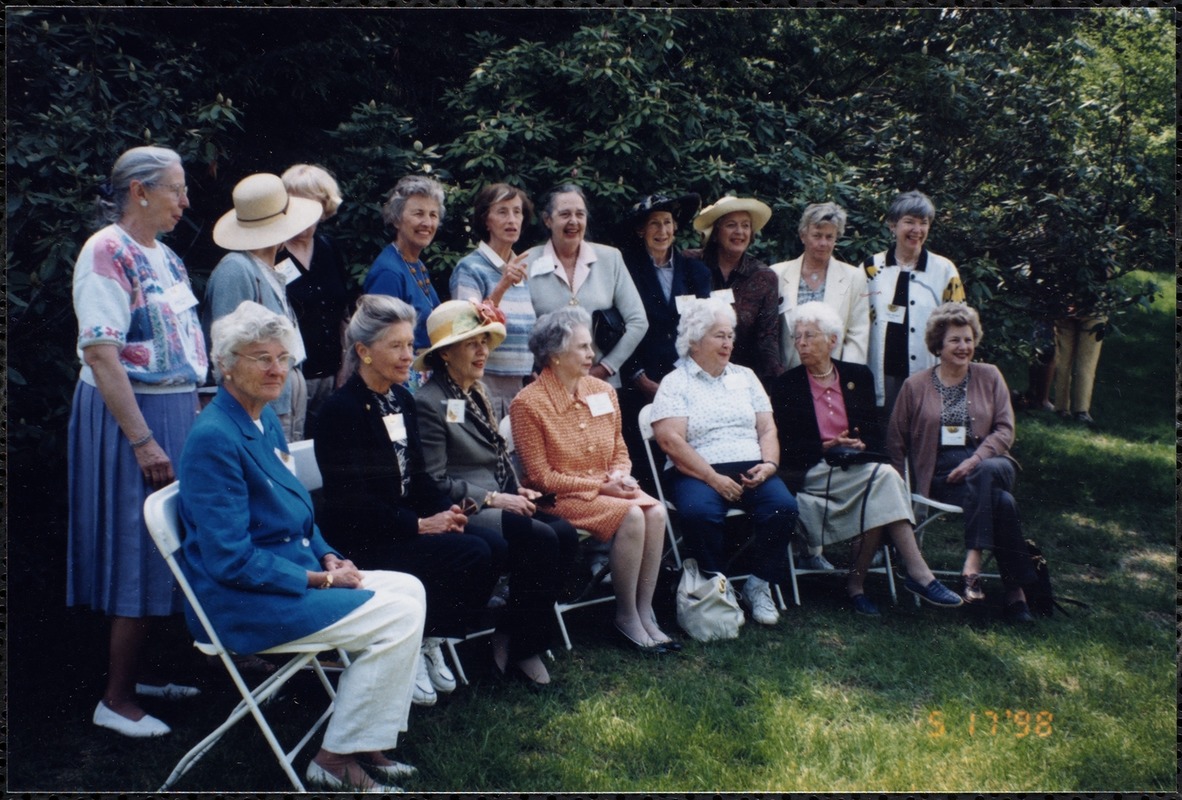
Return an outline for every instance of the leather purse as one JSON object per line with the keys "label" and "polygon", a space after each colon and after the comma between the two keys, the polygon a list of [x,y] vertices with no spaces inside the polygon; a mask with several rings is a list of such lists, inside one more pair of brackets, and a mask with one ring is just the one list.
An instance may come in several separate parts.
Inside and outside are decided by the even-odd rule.
{"label": "leather purse", "polygon": [[745,619],[732,584],[724,574],[718,574],[708,577],[701,573],[695,559],[689,557],[683,561],[681,578],[676,591],[676,614],[678,623],[685,632],[696,640],[705,642],[717,639],[732,639],[737,637]]}
{"label": "leather purse", "polygon": [[835,445],[824,452],[824,460],[830,467],[838,467],[845,470],[854,465],[869,463],[890,463],[890,458],[886,454],[868,450],[860,450],[849,446]]}
{"label": "leather purse", "polygon": [[597,310],[592,313],[592,319],[593,339],[601,354],[606,355],[614,349],[626,331],[626,324],[620,311],[613,306],[605,309]]}

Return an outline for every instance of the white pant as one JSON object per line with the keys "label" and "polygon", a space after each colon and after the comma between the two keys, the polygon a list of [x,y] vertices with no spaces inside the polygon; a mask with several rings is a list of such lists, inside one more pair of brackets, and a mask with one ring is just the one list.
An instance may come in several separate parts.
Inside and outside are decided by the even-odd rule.
{"label": "white pant", "polygon": [[349,654],[352,663],[340,674],[334,711],[325,730],[323,748],[333,753],[344,754],[393,749],[397,744],[398,734],[406,730],[424,625],[426,602],[424,588],[417,578],[406,573],[387,571],[364,571],[363,588],[374,590],[374,596],[345,617],[314,633],[283,646],[315,643],[326,648],[340,647]]}

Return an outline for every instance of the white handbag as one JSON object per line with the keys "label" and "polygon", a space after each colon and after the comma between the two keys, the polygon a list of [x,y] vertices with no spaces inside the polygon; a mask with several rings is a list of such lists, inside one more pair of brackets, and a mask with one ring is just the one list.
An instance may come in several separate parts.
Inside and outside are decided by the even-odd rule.
{"label": "white handbag", "polygon": [[745,620],[733,587],[725,575],[704,576],[699,570],[696,559],[684,559],[682,566],[683,571],[676,593],[676,608],[677,620],[682,629],[695,640],[706,642],[718,639],[736,639]]}

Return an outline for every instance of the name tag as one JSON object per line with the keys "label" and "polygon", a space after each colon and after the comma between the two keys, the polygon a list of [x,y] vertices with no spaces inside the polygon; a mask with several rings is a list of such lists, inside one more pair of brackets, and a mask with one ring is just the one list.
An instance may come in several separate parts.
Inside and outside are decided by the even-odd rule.
{"label": "name tag", "polygon": [[903,324],[906,312],[906,307],[892,304],[888,304],[885,308],[883,318],[889,323]]}
{"label": "name tag", "polygon": [[288,453],[279,448],[275,448],[274,452],[281,462],[292,474],[294,477],[296,474],[296,466],[295,459]]}
{"label": "name tag", "polygon": [[187,284],[182,282],[169,287],[163,294],[163,299],[170,307],[175,314],[179,314],[194,307],[198,304],[198,300]]}
{"label": "name tag", "polygon": [[393,442],[398,441],[405,442],[407,437],[404,418],[402,413],[384,415],[383,419],[389,439]]}
{"label": "name tag", "polygon": [[609,394],[605,392],[601,392],[592,395],[588,395],[585,399],[592,416],[595,417],[613,413],[614,411]]}
{"label": "name tag", "polygon": [[748,388],[748,381],[745,375],[737,373],[729,373],[723,376],[723,384],[726,389],[734,391],[744,390]]}
{"label": "name tag", "polygon": [[941,426],[941,446],[962,446],[966,444],[966,426]]}
{"label": "name tag", "polygon": [[710,296],[713,298],[719,299],[725,302],[733,304],[735,301],[733,290],[729,289],[713,290]]}
{"label": "name tag", "polygon": [[304,276],[302,274],[292,259],[288,258],[274,266],[275,271],[283,278],[285,285],[290,285]]}
{"label": "name tag", "polygon": [[447,399],[446,406],[445,418],[448,423],[456,424],[464,422],[466,417],[466,401],[462,399]]}
{"label": "name tag", "polygon": [[695,295],[680,295],[675,297],[675,303],[678,314],[684,314],[687,306],[692,301],[698,299]]}

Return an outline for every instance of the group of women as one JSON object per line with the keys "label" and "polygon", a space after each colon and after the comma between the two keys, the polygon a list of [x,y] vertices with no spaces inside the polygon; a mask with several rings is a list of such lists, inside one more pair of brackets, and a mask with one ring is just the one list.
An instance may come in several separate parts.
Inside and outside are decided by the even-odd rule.
{"label": "group of women", "polygon": [[[586,241],[588,205],[579,186],[560,185],[540,207],[549,240],[523,253],[515,250],[533,209],[518,188],[495,183],[476,194],[474,226],[482,241],[451,273],[452,300],[441,303],[422,257],[445,215],[443,187],[423,175],[401,179],[382,207],[393,238],[366,275],[364,296],[353,299],[337,248],[316,228],[342,201],[332,175],[310,164],[242,180],[213,240],[230,251],[210,276],[201,313],[181,260],[156,237],[173,230],[188,204],[183,165],[172,150],[138,146],[119,158],[103,191],[110,222],[83,247],[73,278],[82,368],[71,420],[70,604],[90,605],[111,616],[110,671],[93,722],[129,736],[157,736],[170,729],[141,708],[136,697],[191,698],[199,689],[171,683],[144,658],[152,620],[181,610],[168,571],[150,543],[141,515],[144,497],[179,476],[184,567],[228,646],[244,655],[311,639],[350,651],[332,721],[307,776],[329,787],[376,790],[414,771],[388,757],[414,703],[427,705],[457,685],[439,650],[444,639],[473,631],[501,576],[508,576],[508,598],[492,638],[493,672],[540,690],[552,681],[543,661],[553,609],[575,560],[581,528],[607,552],[621,642],[650,654],[681,650],[652,611],[665,531],[665,509],[636,479],[625,436],[636,407],[652,401],[654,428],[689,549],[707,572],[725,572],[724,521],[729,507],[743,508],[752,519],[752,574],[742,591],[755,621],[771,625],[779,619],[769,588],[785,577],[787,548],[800,519],[813,557],[829,542],[857,539],[847,585],[856,612],[877,615],[861,584],[883,532],[901,555],[908,590],[938,606],[958,606],[963,600],[934,578],[919,552],[902,473],[909,463],[915,488],[966,507],[965,600],[981,599],[981,550],[996,551],[1012,619],[1027,618],[1021,588],[1030,578],[1012,495],[1012,411],[1000,372],[972,360],[981,325],[963,297],[955,266],[923,248],[935,208],[918,192],[899,196],[887,217],[897,243],[860,270],[832,258],[846,215],[831,203],[809,206],[801,220],[802,258],[768,268],[746,251],[772,211],[756,199],[725,197],[699,213],[697,195],[644,197],[625,220],[625,251]],[[294,472],[287,444],[305,436],[305,420],[324,480],[324,509],[318,516]],[[676,251],[676,229],[691,219],[707,242],[701,251]],[[211,365],[220,388],[203,412],[196,395]],[[887,418],[886,457],[874,457]]]}

